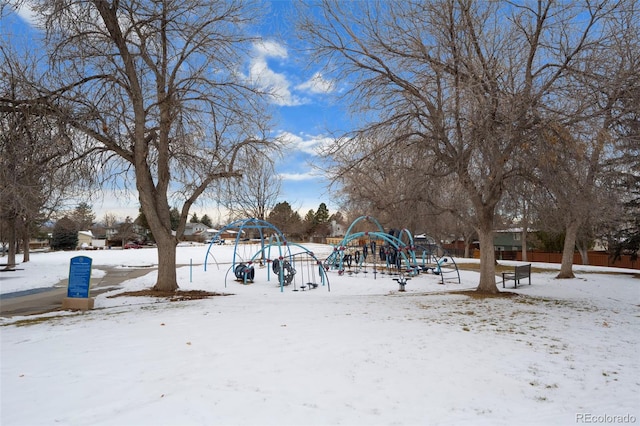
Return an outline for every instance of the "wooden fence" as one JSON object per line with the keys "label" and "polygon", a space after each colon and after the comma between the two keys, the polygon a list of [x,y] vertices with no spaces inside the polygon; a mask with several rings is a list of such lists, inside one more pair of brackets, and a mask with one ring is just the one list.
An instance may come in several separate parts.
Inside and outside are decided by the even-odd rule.
{"label": "wooden fence", "polygon": [[[589,251],[588,254],[588,264],[594,266],[615,267],[633,269],[640,269],[640,259],[632,260],[630,255],[622,255],[620,259],[615,260],[606,252]],[[527,251],[527,261],[531,262],[554,263],[560,264],[562,261],[562,254],[554,252]],[[497,260],[511,260],[522,261],[522,251],[496,251],[495,254]],[[582,258],[580,254],[575,252],[573,261],[574,265],[582,265]]]}

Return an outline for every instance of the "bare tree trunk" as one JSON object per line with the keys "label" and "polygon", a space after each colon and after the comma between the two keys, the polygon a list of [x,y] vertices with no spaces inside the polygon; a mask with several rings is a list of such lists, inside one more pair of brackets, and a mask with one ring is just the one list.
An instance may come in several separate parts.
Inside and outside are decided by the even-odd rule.
{"label": "bare tree trunk", "polygon": [[495,276],[495,258],[493,236],[493,230],[491,227],[487,228],[483,229],[478,229],[478,233],[480,245],[480,281],[476,291],[488,293],[498,293],[498,289],[496,285]]}
{"label": "bare tree trunk", "polygon": [[16,217],[12,215],[12,217],[6,217],[7,228],[7,232],[8,250],[7,255],[8,253],[7,262],[5,268],[7,270],[13,269],[16,264]]}
{"label": "bare tree trunk", "polygon": [[578,230],[580,225],[579,222],[575,220],[567,225],[562,258],[561,268],[559,273],[555,278],[574,278],[575,276],[572,270],[573,260],[575,249],[575,244]]}
{"label": "bare tree trunk", "polygon": [[171,233],[163,232],[152,231],[156,241],[158,253],[158,275],[156,283],[152,290],[159,291],[175,291],[178,289],[176,269],[176,249],[177,243],[175,238]]}
{"label": "bare tree trunk", "polygon": [[576,242],[576,246],[581,256],[581,260],[583,265],[588,265],[589,263],[588,250],[588,246],[580,239],[579,238]]}
{"label": "bare tree trunk", "polygon": [[583,248],[579,248],[579,251],[581,256],[582,264],[585,265],[589,265],[589,259],[587,250]]}
{"label": "bare tree trunk", "polygon": [[29,227],[30,223],[29,218],[22,218],[22,231],[23,253],[23,258],[22,262],[25,263],[30,261],[30,245],[29,247],[30,239]]}
{"label": "bare tree trunk", "polygon": [[[156,283],[153,288],[154,291],[172,292],[177,290],[179,286],[177,282],[176,265],[176,257],[177,237],[172,233],[168,216],[165,220],[161,220],[155,211],[146,215],[151,231],[154,236],[156,242],[158,254],[158,275]],[[166,226],[162,225],[166,222]],[[145,211],[143,206],[143,212]]]}
{"label": "bare tree trunk", "polygon": [[172,292],[178,289],[176,269],[176,250],[178,239],[177,235],[182,235],[186,221],[188,208],[181,214],[180,223],[175,236],[172,231],[168,203],[164,194],[154,191],[155,187],[149,173],[145,173],[140,170],[137,177],[137,187],[142,210],[146,217],[150,230],[154,236],[156,242],[158,254],[158,274],[156,282],[153,288],[154,291]]}
{"label": "bare tree trunk", "polygon": [[494,294],[500,292],[496,286],[495,271],[495,267],[496,263],[495,258],[494,245],[493,224],[495,203],[490,207],[486,204],[476,205],[476,214],[478,218],[479,224],[477,231],[480,244],[480,275],[479,284],[476,290],[479,292]]}

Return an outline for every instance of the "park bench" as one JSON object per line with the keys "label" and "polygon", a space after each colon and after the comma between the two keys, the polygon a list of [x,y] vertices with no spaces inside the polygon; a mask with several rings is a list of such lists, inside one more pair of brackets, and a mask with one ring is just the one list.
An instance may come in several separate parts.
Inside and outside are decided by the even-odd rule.
{"label": "park bench", "polygon": [[502,272],[502,280],[503,288],[505,288],[505,281],[510,280],[514,280],[514,288],[517,288],[517,286],[520,282],[520,280],[527,277],[529,281],[529,285],[531,285],[531,276],[530,278],[531,270],[531,263],[526,265],[516,266],[513,272]]}

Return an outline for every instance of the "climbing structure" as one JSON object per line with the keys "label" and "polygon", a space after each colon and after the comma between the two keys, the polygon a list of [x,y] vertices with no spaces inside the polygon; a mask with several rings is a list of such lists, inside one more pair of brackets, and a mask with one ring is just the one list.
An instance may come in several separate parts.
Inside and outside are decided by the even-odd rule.
{"label": "climbing structure", "polygon": [[[285,237],[279,229],[270,223],[256,218],[235,221],[219,230],[210,243],[205,256],[205,272],[215,241],[220,240],[223,233],[232,233],[236,235],[234,242],[234,250],[231,265],[225,276],[225,287],[230,271],[235,276],[235,280],[247,285],[255,280],[255,264],[264,267],[270,265],[267,269],[267,281],[269,281],[272,271],[277,277],[281,291],[287,286],[293,282],[296,291],[298,287],[295,282],[296,275],[306,276],[307,280],[300,286],[302,290],[315,288],[320,284],[330,290],[328,279],[326,272],[319,261],[311,251],[298,244],[288,243]],[[318,270],[318,274],[311,270],[311,265]],[[318,278],[320,283],[309,280]]]}
{"label": "climbing structure", "polygon": [[[333,253],[325,260],[324,265],[327,270],[333,269],[337,270],[339,274],[367,272],[366,265],[373,265],[372,273],[406,273],[410,275],[415,275],[420,271],[415,257],[412,234],[406,229],[385,231],[376,219],[369,216],[361,216],[352,223],[347,230],[343,239],[334,249]],[[375,231],[353,231],[357,224],[363,221],[367,221],[375,227]]]}
{"label": "climbing structure", "polygon": [[[406,284],[407,277],[415,276],[422,272],[438,275],[442,284],[447,280],[455,279],[460,284],[460,277],[456,262],[433,238],[426,237],[415,243],[412,233],[406,228],[385,231],[377,220],[370,216],[361,216],[350,225],[340,243],[334,249],[332,253],[324,262],[325,270],[337,270],[339,274],[352,274],[373,272],[374,278],[379,274],[388,274],[402,277],[402,284]],[[353,231],[361,221],[368,221],[373,231]]]}

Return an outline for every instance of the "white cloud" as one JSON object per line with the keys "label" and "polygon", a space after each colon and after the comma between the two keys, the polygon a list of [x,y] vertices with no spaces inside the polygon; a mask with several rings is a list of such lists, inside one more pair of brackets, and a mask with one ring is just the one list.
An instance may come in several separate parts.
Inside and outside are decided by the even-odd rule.
{"label": "white cloud", "polygon": [[285,47],[278,43],[274,41],[268,40],[263,40],[259,42],[254,44],[254,50],[258,57],[267,57],[286,58],[288,57],[288,53]]}
{"label": "white cloud", "polygon": [[269,58],[275,58],[286,59],[288,55],[286,48],[280,44],[274,41],[265,40],[255,44],[253,50],[253,57],[251,58],[249,72],[249,79],[261,89],[270,93],[275,104],[282,106],[293,106],[302,104],[303,100],[293,94],[291,90],[291,84],[285,74],[273,71],[269,66],[267,60]]}
{"label": "white cloud", "polygon": [[258,87],[272,94],[274,103],[281,106],[295,106],[308,103],[308,99],[295,94],[296,91],[309,94],[324,94],[333,92],[335,88],[334,82],[323,77],[321,73],[317,72],[308,80],[294,87],[288,77],[285,73],[275,72],[269,65],[268,60],[274,58],[282,60],[288,59],[288,52],[285,46],[273,40],[263,40],[253,45],[253,55],[250,61],[249,68],[249,79],[255,83]]}
{"label": "white cloud", "polygon": [[307,81],[295,87],[298,90],[302,90],[307,91],[314,94],[319,94],[330,93],[335,90],[335,85],[333,81],[324,78],[321,73],[317,72]]}
{"label": "white cloud", "polygon": [[316,179],[320,176],[314,172],[307,172],[305,173],[280,173],[279,176],[282,180],[287,181],[304,181]]}
{"label": "white cloud", "polygon": [[260,88],[270,93],[275,103],[282,106],[292,106],[302,104],[301,100],[294,96],[290,90],[290,85],[285,75],[275,72],[269,68],[265,58],[261,57],[253,60],[250,66],[250,79]]}
{"label": "white cloud", "polygon": [[287,147],[287,148],[299,151],[313,156],[317,155],[328,145],[334,142],[334,139],[325,135],[308,135],[306,134],[298,135],[288,132],[281,132],[278,137]]}
{"label": "white cloud", "polygon": [[26,1],[17,8],[15,10],[18,16],[26,23],[33,27],[37,27],[38,25],[37,20],[37,16],[31,5],[29,1]]}

